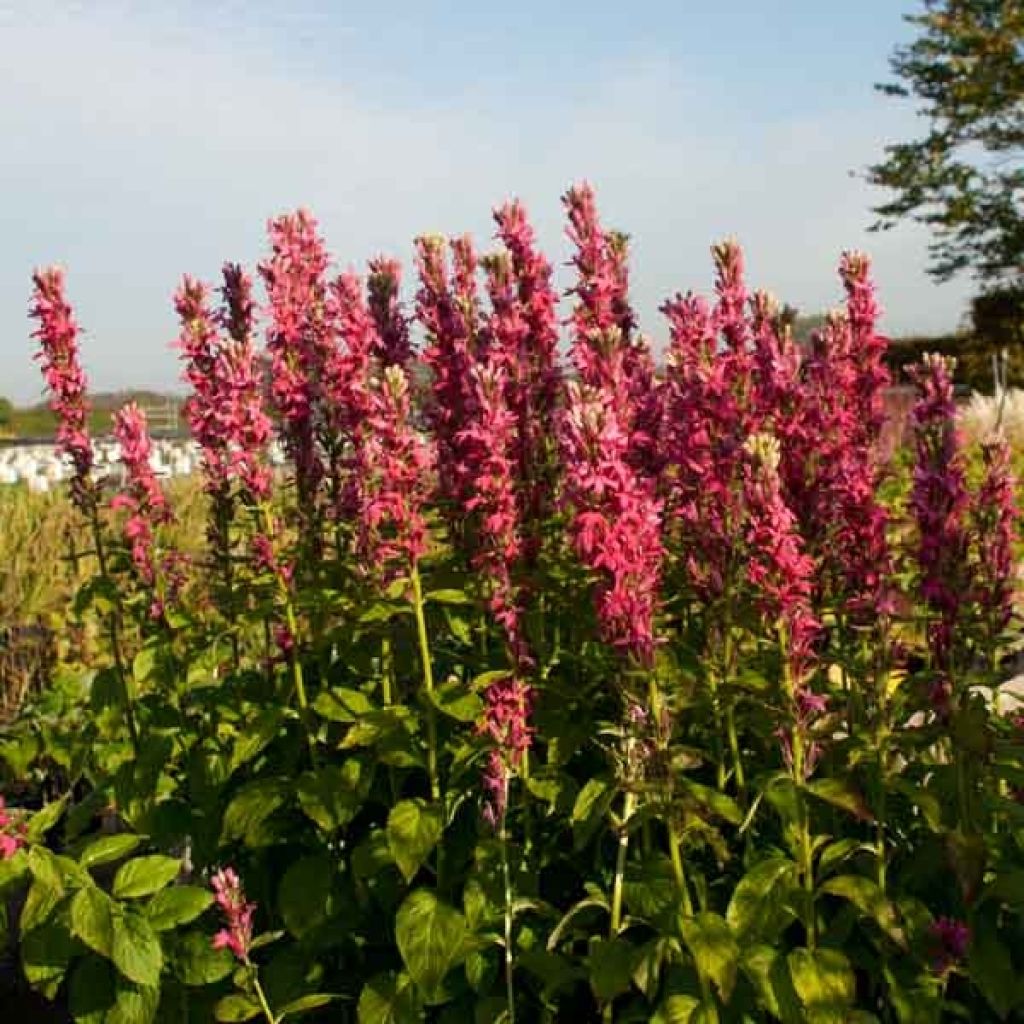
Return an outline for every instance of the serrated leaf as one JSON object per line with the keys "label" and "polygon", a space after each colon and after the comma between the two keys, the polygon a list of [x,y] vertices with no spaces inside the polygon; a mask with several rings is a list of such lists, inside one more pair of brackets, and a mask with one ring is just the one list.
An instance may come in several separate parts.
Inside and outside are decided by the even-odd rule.
{"label": "serrated leaf", "polygon": [[113,896],[118,899],[134,899],[148,896],[170,884],[181,873],[182,865],[180,859],[158,855],[151,855],[130,860],[123,864],[116,873],[112,889]]}
{"label": "serrated leaf", "polygon": [[163,957],[159,939],[149,923],[141,916],[130,909],[114,920],[114,933],[112,947],[112,960],[120,972],[128,979],[142,986],[158,986],[163,963]]}
{"label": "serrated leaf", "polygon": [[449,680],[439,686],[433,693],[433,703],[442,713],[460,722],[467,723],[478,721],[483,713],[484,705],[479,695],[457,680]]}
{"label": "serrated leaf", "polygon": [[62,798],[49,804],[29,817],[26,828],[26,838],[31,843],[39,843],[58,822],[66,809],[67,797]]}
{"label": "serrated leaf", "polygon": [[290,866],[282,878],[277,895],[279,911],[286,927],[293,936],[300,938],[325,922],[333,911],[333,888],[336,869],[332,860],[323,854],[300,858]]}
{"label": "serrated leaf", "polygon": [[822,778],[811,781],[806,787],[807,791],[819,799],[848,812],[863,821],[874,820],[862,794],[852,783],[836,778]]}
{"label": "serrated leaf", "polygon": [[340,765],[329,765],[305,773],[299,777],[295,786],[300,806],[304,813],[326,832],[332,832],[349,823],[360,810],[372,784],[373,764],[361,756],[350,756]]}
{"label": "serrated leaf", "polygon": [[214,1009],[214,1014],[216,1021],[226,1024],[235,1024],[253,1019],[260,1015],[261,1011],[259,1003],[254,999],[241,994],[232,994],[223,997],[218,1001]]}
{"label": "serrated leaf", "polygon": [[421,1002],[415,987],[407,975],[377,975],[363,986],[358,1003],[358,1024],[419,1024],[423,1019]]}
{"label": "serrated leaf", "polygon": [[345,723],[350,723],[367,714],[378,709],[368,696],[361,691],[353,688],[335,687],[318,694],[313,706],[315,712],[325,719]]}
{"label": "serrated leaf", "polygon": [[177,974],[185,984],[193,986],[202,986],[216,983],[229,975],[236,965],[233,955],[226,949],[214,949],[210,936],[198,931],[189,931],[174,944],[173,965]]}
{"label": "serrated leaf", "polygon": [[157,893],[146,907],[146,916],[155,931],[165,931],[191,922],[206,910],[213,901],[212,893],[196,886],[181,885],[167,888]]}
{"label": "serrated leaf", "polygon": [[629,941],[619,938],[613,939],[597,939],[591,945],[588,962],[590,984],[596,998],[602,1001],[609,1001],[629,990],[634,963],[634,947]]}
{"label": "serrated leaf", "polygon": [[83,851],[79,859],[80,866],[87,868],[92,868],[119,860],[131,853],[141,843],[142,837],[135,834],[126,833],[101,837],[90,843]]}
{"label": "serrated leaf", "polygon": [[275,1011],[279,1020],[299,1015],[305,1012],[325,1006],[339,998],[337,994],[315,993],[302,996],[292,1001]]}
{"label": "serrated leaf", "polygon": [[734,986],[740,950],[732,931],[725,919],[715,913],[700,913],[692,917],[681,917],[679,924],[684,941],[694,959],[698,972],[713,981],[723,998],[727,1002]]}
{"label": "serrated leaf", "polygon": [[851,1005],[855,996],[855,976],[846,957],[835,949],[795,949],[788,955],[787,960],[794,988],[804,1008],[809,1011],[835,1009]]}
{"label": "serrated leaf", "polygon": [[103,892],[94,886],[87,886],[75,893],[70,905],[70,918],[72,933],[91,949],[106,958],[110,958],[112,951],[114,924],[114,910],[110,898]]}
{"label": "serrated leaf", "polygon": [[228,805],[223,818],[221,842],[225,844],[240,839],[249,844],[259,827],[286,802],[290,788],[285,781],[280,779],[260,779],[241,787]]}
{"label": "serrated leaf", "polygon": [[71,973],[68,994],[68,1008],[76,1024],[106,1024],[108,1015],[115,1002],[115,977],[113,969],[107,961],[96,956],[89,955],[77,962]]}
{"label": "serrated leaf", "polygon": [[842,875],[830,879],[821,886],[819,891],[841,897],[849,901],[865,916],[873,919],[886,934],[898,945],[905,946],[906,942],[895,906],[885,896],[875,882],[862,876]]}
{"label": "serrated leaf", "polygon": [[578,795],[571,815],[575,847],[578,851],[586,844],[601,825],[615,797],[615,790],[607,780],[597,777],[590,778]]}
{"label": "serrated leaf", "polygon": [[691,1024],[694,1018],[694,1014],[700,1005],[700,1000],[694,996],[683,994],[673,994],[667,996],[659,1005],[655,1013],[650,1019],[650,1024]]}
{"label": "serrated leaf", "polygon": [[407,883],[412,880],[441,837],[443,829],[441,808],[418,798],[401,801],[392,808],[388,816],[387,829],[388,847]]}
{"label": "serrated leaf", "polygon": [[787,876],[794,874],[796,866],[789,858],[777,857],[762,861],[747,872],[735,887],[725,916],[736,935],[742,938],[762,918],[766,901],[772,900],[776,888]]}
{"label": "serrated leaf", "polygon": [[461,913],[439,900],[434,893],[420,888],[409,895],[400,908],[396,917],[395,932],[397,945],[407,969],[427,1003],[432,1005],[445,1001],[444,980],[450,970],[462,963],[471,948],[465,919]]}
{"label": "serrated leaf", "polygon": [[236,740],[232,750],[229,766],[229,773],[233,772],[259,755],[278,734],[284,722],[284,714],[281,708],[271,708],[260,713],[253,722],[246,724],[243,731]]}
{"label": "serrated leaf", "polygon": [[443,588],[428,592],[424,596],[424,602],[445,605],[468,605],[473,603],[472,598],[468,595],[463,590],[454,588]]}

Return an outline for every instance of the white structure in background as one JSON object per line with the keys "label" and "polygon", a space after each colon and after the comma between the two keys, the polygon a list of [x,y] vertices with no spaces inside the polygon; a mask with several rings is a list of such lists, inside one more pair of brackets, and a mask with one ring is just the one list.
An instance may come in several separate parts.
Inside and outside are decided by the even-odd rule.
{"label": "white structure in background", "polygon": [[[60,457],[54,445],[13,445],[0,448],[0,486],[21,484],[36,492],[47,492],[71,477],[71,463]],[[189,476],[201,469],[201,457],[199,447],[193,440],[178,440],[154,439],[150,463],[158,479],[165,480]],[[95,474],[97,478],[106,478],[116,483],[122,479],[123,471],[120,461],[120,447],[115,441],[101,440],[95,443]],[[269,451],[269,461],[274,468],[281,468],[287,460],[284,449],[280,441],[273,441]]]}

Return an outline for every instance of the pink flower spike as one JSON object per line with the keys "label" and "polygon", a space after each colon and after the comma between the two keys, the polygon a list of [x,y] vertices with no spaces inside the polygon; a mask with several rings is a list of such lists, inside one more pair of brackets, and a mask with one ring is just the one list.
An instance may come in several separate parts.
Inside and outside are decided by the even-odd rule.
{"label": "pink flower spike", "polygon": [[228,948],[240,962],[247,963],[252,942],[253,916],[256,908],[255,904],[246,902],[242,885],[236,873],[230,868],[218,870],[211,878],[211,887],[214,893],[216,903],[224,915],[227,927],[218,932],[212,940],[213,948],[218,949]]}

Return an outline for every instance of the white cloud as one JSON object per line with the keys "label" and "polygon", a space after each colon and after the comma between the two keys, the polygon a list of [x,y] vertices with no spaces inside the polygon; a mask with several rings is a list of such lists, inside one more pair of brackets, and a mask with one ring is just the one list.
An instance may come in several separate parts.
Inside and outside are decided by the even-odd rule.
{"label": "white cloud", "polygon": [[710,285],[709,244],[728,233],[745,243],[752,281],[807,309],[821,308],[839,297],[834,267],[842,247],[865,247],[874,254],[890,331],[937,331],[953,327],[963,307],[967,286],[934,287],[923,273],[925,236],[913,230],[867,236],[869,190],[847,173],[877,157],[885,130],[895,137],[909,128],[905,117],[870,100],[823,120],[781,113],[771,124],[720,114],[715,97],[662,60],[593,68],[593,77],[543,103],[469,93],[458,105],[390,103],[276,60],[267,39],[193,31],[163,15],[142,17],[130,7],[86,5],[76,13],[35,6],[0,23],[0,136],[13,142],[0,167],[0,190],[8,215],[0,257],[0,324],[4,391],[23,399],[39,392],[24,320],[30,267],[41,262],[65,262],[80,319],[90,329],[85,356],[96,386],[165,385],[176,379],[170,295],[184,270],[212,277],[223,258],[259,259],[266,217],[301,204],[314,209],[340,262],[360,261],[382,249],[409,258],[415,233],[472,230],[486,247],[491,206],[513,193],[527,201],[543,241],[559,262],[566,256],[558,197],[569,183],[587,175],[595,183],[606,222],[633,234],[635,295],[649,334],[663,333],[654,310],[668,292]]}

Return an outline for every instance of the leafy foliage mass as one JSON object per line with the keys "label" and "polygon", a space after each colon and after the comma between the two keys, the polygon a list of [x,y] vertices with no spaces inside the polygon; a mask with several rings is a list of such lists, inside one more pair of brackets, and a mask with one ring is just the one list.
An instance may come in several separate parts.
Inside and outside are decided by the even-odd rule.
{"label": "leafy foliage mass", "polygon": [[[919,368],[911,486],[896,488],[877,458],[886,372],[867,257],[848,252],[839,268],[848,299],[804,352],[770,295],[747,292],[739,247],[715,246],[716,296],[677,295],[663,306],[671,332],[666,371],[658,375],[629,303],[627,238],[601,227],[591,189],[580,185],[565,196],[576,277],[565,367],[550,270],[518,202],[496,210],[499,251],[478,261],[469,239],[418,239],[415,315],[426,337],[418,354],[392,259],[334,277],[314,220],[304,212],[272,221],[264,307],[258,312],[247,273],[229,263],[218,307],[203,284],[187,278],[176,296],[192,431],[203,447],[207,543],[200,552],[176,546],[177,513],[150,470],[144,417],[130,405],[115,418],[126,482],[112,497],[93,469],[76,325],[59,270],[37,272],[32,311],[64,448],[76,468],[68,533],[91,569],[67,610],[53,681],[0,736],[8,802],[0,807],[0,881],[8,938],[30,986],[66,1004],[78,1024],[309,1019],[384,1024],[424,1021],[876,1021],[1005,1020],[1024,1009],[1024,736],[998,690],[1014,647],[1015,507],[1007,444],[993,436],[970,464],[956,426],[948,362],[936,356]],[[286,474],[270,468],[271,405],[290,459]],[[256,313],[266,322],[269,381],[258,370]]]}

